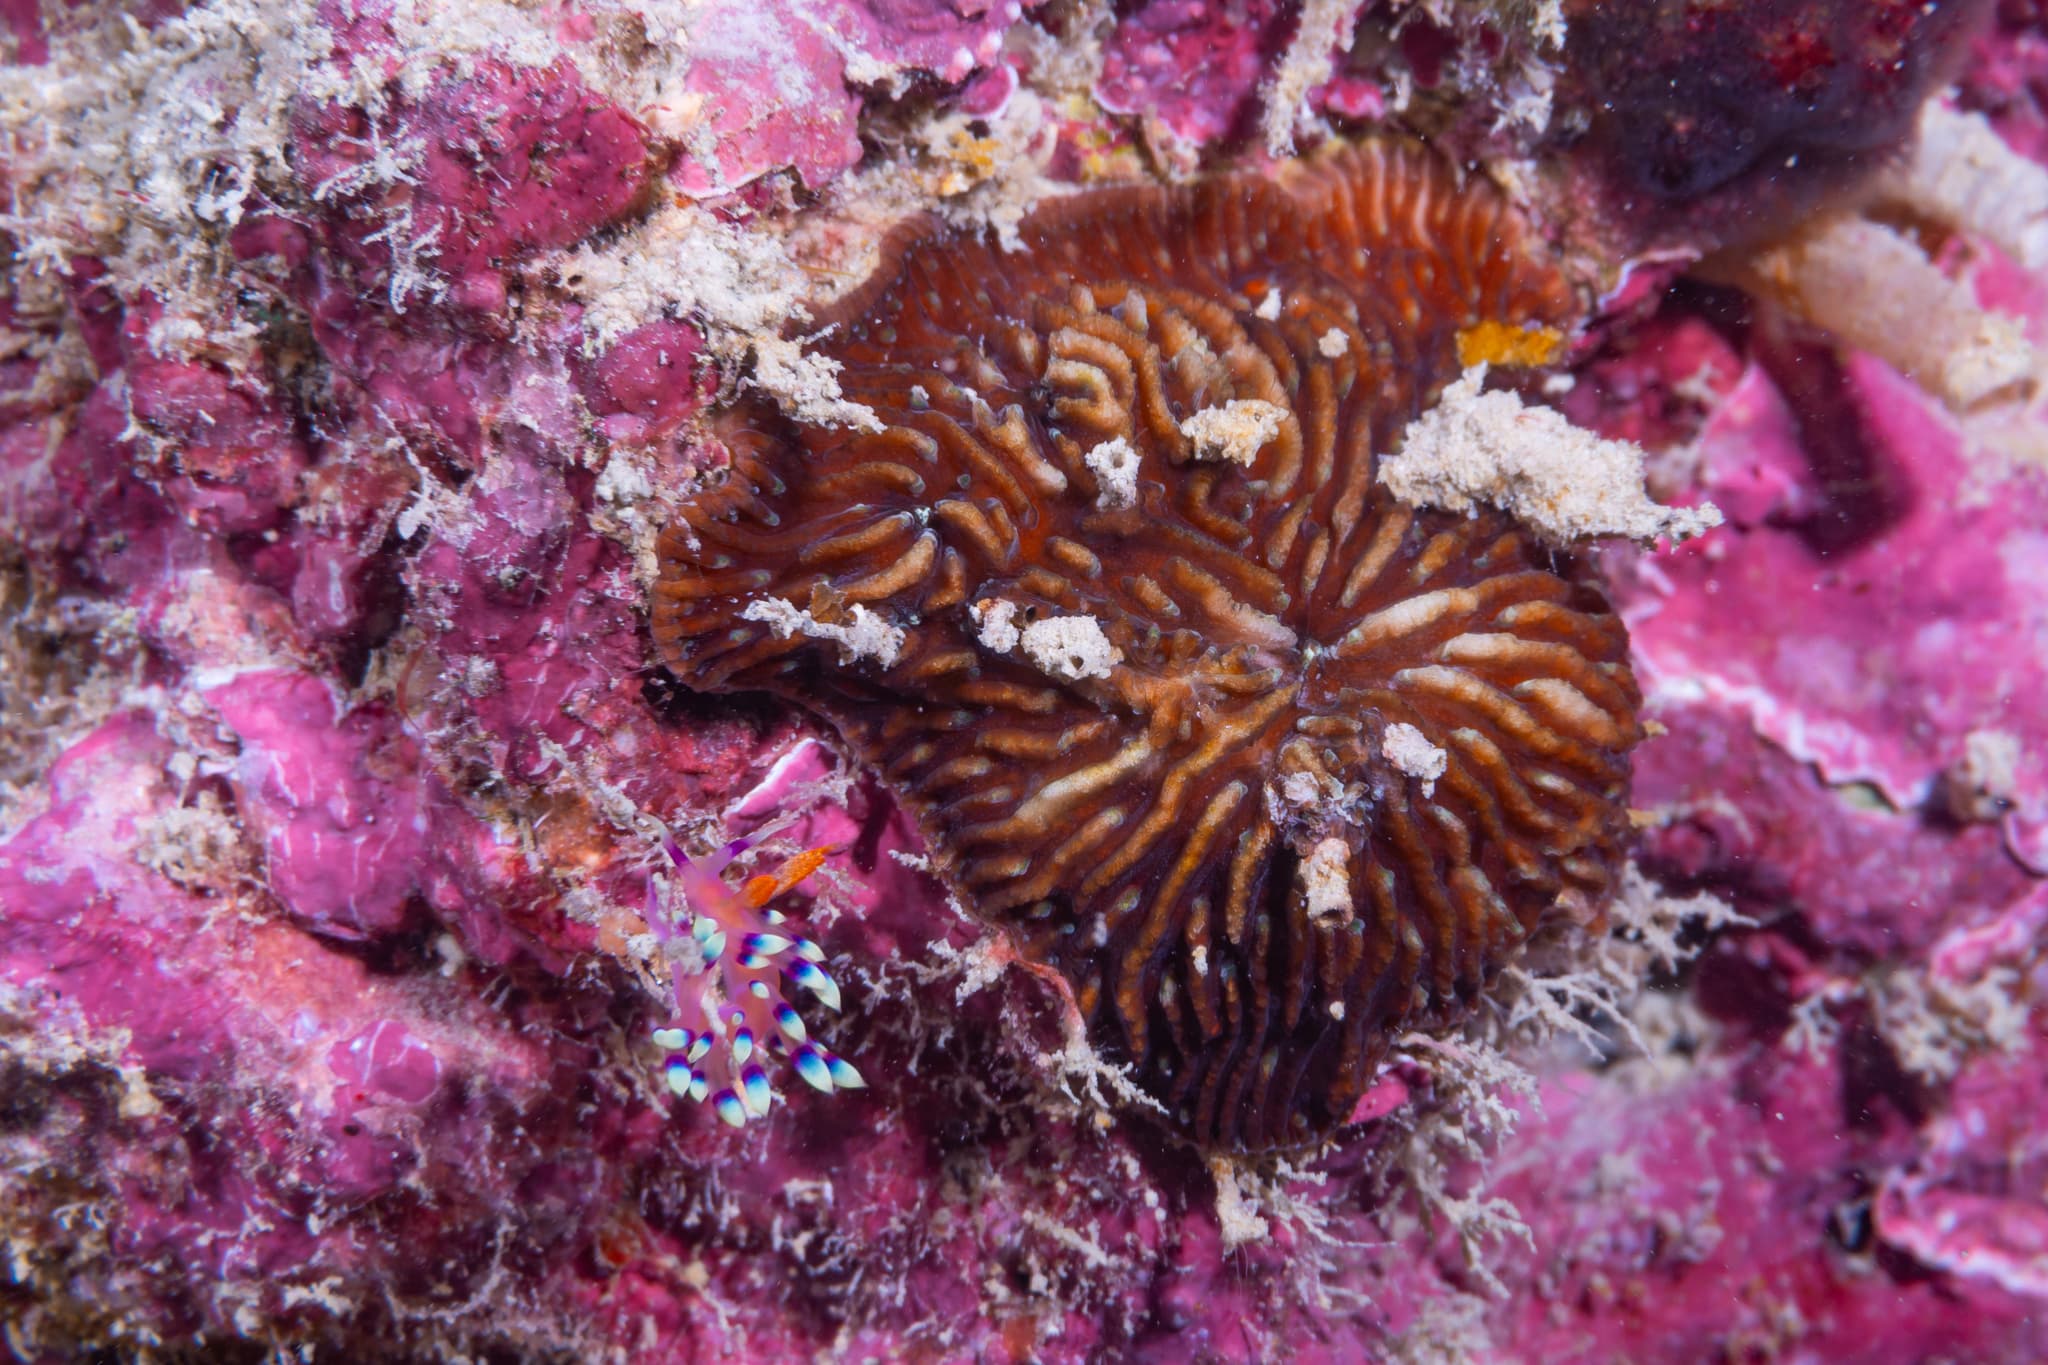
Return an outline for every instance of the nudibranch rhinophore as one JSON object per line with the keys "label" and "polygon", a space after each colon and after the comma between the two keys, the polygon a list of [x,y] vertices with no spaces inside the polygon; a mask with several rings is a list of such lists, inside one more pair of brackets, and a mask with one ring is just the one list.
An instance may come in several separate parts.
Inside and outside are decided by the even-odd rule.
{"label": "nudibranch rhinophore", "polygon": [[823,314],[844,393],[879,419],[869,430],[799,425],[757,400],[724,419],[732,460],[663,533],[651,625],[660,659],[692,689],[776,692],[826,718],[914,816],[942,879],[1026,955],[1064,975],[1101,1054],[1125,1064],[1181,1132],[1207,1147],[1298,1146],[1344,1123],[1396,1033],[1457,1019],[1540,922],[1598,913],[1622,855],[1630,749],[1641,734],[1625,633],[1589,570],[1498,512],[1451,515],[1405,507],[1375,481],[1379,457],[1461,369],[1460,339],[1568,325],[1573,295],[1505,199],[1417,147],[1380,141],[1251,176],[1080,193],[1037,209],[1011,252],[979,235],[920,223],[893,236],[872,279]]}

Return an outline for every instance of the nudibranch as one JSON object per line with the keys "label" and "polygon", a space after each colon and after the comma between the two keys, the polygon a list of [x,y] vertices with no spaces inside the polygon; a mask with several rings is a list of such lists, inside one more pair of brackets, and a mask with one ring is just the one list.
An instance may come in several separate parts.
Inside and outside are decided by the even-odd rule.
{"label": "nudibranch", "polygon": [[768,1114],[773,1091],[765,1062],[782,1058],[812,1087],[824,1092],[865,1086],[858,1070],[813,1039],[783,989],[784,981],[809,992],[830,1009],[839,1007],[838,988],[820,965],[824,951],[792,928],[780,911],[765,908],[770,900],[800,884],[825,861],[826,849],[807,850],[772,874],[757,874],[735,890],[722,879],[726,870],[750,845],[735,840],[704,861],[693,860],[671,839],[664,846],[676,872],[682,915],[673,913],[661,882],[649,878],[645,917],[669,968],[676,1010],[668,1023],[654,1031],[655,1042],[670,1054],[663,1068],[667,1085],[675,1096],[708,1103],[722,1120],[735,1128]]}
{"label": "nudibranch", "polygon": [[1497,192],[1410,145],[1373,142],[1255,176],[1086,192],[1039,207],[1010,251],[976,233],[917,223],[891,237],[874,277],[822,314],[844,393],[876,415],[866,430],[799,425],[757,400],[723,419],[731,459],[663,533],[651,625],[660,659],[694,690],[776,692],[827,719],[916,819],[939,877],[1031,959],[1061,972],[1101,1054],[1126,1065],[1179,1131],[1205,1147],[1298,1146],[1343,1125],[1396,1034],[1458,1019],[1534,928],[1554,916],[1597,916],[1619,862],[1638,698],[1623,629],[1587,568],[1496,511],[1459,515],[1406,508],[1375,481],[1379,458],[1461,370],[1460,340],[1569,327],[1574,296],[1532,232]]}

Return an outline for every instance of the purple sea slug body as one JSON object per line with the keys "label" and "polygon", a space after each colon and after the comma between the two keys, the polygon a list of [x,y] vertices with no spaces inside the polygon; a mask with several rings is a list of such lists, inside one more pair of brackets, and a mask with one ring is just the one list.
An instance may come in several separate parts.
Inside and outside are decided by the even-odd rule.
{"label": "purple sea slug body", "polygon": [[768,1114],[772,1090],[764,1059],[783,1058],[806,1083],[823,1093],[864,1087],[864,1080],[853,1066],[810,1038],[802,1018],[782,993],[778,975],[835,1011],[840,1003],[837,986],[820,966],[823,950],[790,927],[781,912],[764,908],[769,900],[799,884],[822,863],[826,850],[816,848],[790,861],[777,874],[752,877],[736,892],[721,875],[750,846],[736,840],[702,863],[692,859],[671,841],[665,847],[677,870],[688,929],[669,913],[661,887],[650,877],[646,915],[671,972],[676,1004],[674,1018],[653,1036],[670,1055],[665,1065],[666,1084],[677,1097],[709,1102],[721,1120],[735,1127]]}
{"label": "purple sea slug body", "polygon": [[1503,515],[1415,512],[1376,482],[1379,456],[1461,368],[1460,341],[1568,324],[1572,297],[1500,197],[1409,146],[1371,143],[1258,178],[1100,192],[1054,203],[1024,222],[1022,252],[924,227],[896,237],[874,279],[825,315],[845,395],[873,411],[879,430],[800,428],[758,403],[728,422],[733,465],[664,535],[652,630],[665,663],[698,690],[770,689],[824,714],[916,819],[949,887],[1067,981],[1099,1051],[1130,1066],[1179,1131],[1206,1145],[1294,1146],[1345,1123],[1396,1031],[1462,1015],[1533,928],[1556,915],[1596,916],[1619,858],[1637,697],[1622,629],[1586,569]]}

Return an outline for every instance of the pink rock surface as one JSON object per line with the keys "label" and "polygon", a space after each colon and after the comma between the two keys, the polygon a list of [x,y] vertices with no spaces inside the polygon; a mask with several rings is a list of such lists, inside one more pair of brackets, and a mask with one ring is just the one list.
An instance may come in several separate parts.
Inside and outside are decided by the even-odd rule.
{"label": "pink rock surface", "polygon": [[[563,250],[610,242],[668,195],[756,191],[741,215],[765,233],[866,156],[888,166],[900,120],[923,107],[989,117],[1092,40],[1009,4],[700,5],[660,107],[629,107],[590,73],[622,47],[615,6],[548,9],[564,57],[437,56],[378,107],[290,100],[288,175],[218,242],[220,268],[266,310],[254,347],[157,345],[171,303],[118,252],[73,250],[48,290],[17,267],[1,300],[0,440],[0,864],[0,1313],[6,1358],[334,1359],[1489,1360],[2037,1360],[2048,1354],[2039,942],[2047,916],[2048,475],[1984,441],[1879,362],[1776,332],[1658,262],[1584,341],[1573,418],[1652,447],[1663,491],[1717,501],[1731,524],[1678,554],[1608,556],[1661,734],[1638,754],[1643,864],[1675,889],[1714,891],[1756,923],[1719,933],[1638,1008],[1656,1062],[1545,1055],[1483,1194],[1513,1201],[1530,1236],[1482,1241],[1475,1270],[1448,1221],[1420,1227],[1385,1155],[1458,1102],[1420,1060],[1382,1076],[1347,1143],[1308,1171],[1264,1173],[1300,1210],[1229,1246],[1214,1173],[1132,1116],[1111,1121],[1059,1067],[1065,1000],[945,902],[887,797],[788,711],[685,696],[650,666],[632,523],[717,458],[696,419],[734,377],[701,316],[654,311],[601,347],[553,273]],[[651,1034],[673,1007],[640,913],[662,856],[648,813],[701,854],[730,838],[833,854],[774,904],[821,947],[844,1002],[805,1018],[868,1082],[826,1097],[787,1083],[767,1116],[735,1130],[666,1091]],[[1129,6],[1107,36],[1097,94],[1209,143],[1240,127],[1292,15],[1240,6]],[[2036,122],[2037,15],[2013,5],[1965,81],[2011,130]],[[330,6],[331,62],[399,65],[392,8]],[[106,14],[0,6],[28,65]],[[1046,85],[1069,169],[1126,132]],[[21,733],[32,704],[69,689],[83,710],[46,737]],[[407,179],[357,178],[376,142],[423,149]],[[402,216],[434,248],[409,260],[386,230]],[[2042,306],[2021,280],[2000,303]]]}
{"label": "pink rock surface", "polygon": [[388,716],[371,707],[343,714],[326,682],[306,674],[269,672],[244,674],[200,694],[234,737],[238,748],[233,784],[243,825],[264,847],[270,888],[287,911],[320,931],[342,938],[376,937],[403,928],[416,872],[423,860],[427,819],[420,809],[417,753]]}
{"label": "pink rock surface", "polygon": [[[1625,599],[1639,675],[1653,694],[1714,695],[1742,706],[1759,731],[1836,782],[1870,782],[1900,808],[1926,805],[1941,780],[1988,782],[2002,805],[2013,852],[2037,870],[2048,870],[2048,710],[2040,705],[2048,647],[2048,490],[2041,473],[1994,450],[1974,450],[1935,401],[1871,357],[1800,356],[1805,374],[1831,369],[1808,433],[1764,370],[1748,372],[1698,438],[1704,486],[1713,498],[1728,484],[1731,531],[1646,568],[1642,588]],[[1988,776],[1964,776],[1973,743],[1988,753]]]}
{"label": "pink rock surface", "polygon": [[832,0],[816,5],[713,0],[691,14],[692,43],[684,94],[673,111],[693,125],[672,174],[675,184],[691,195],[712,196],[737,190],[778,167],[792,167],[807,187],[819,188],[860,161],[858,88],[905,80],[917,72],[954,85],[998,64],[1004,35],[1028,7],[1019,0]]}
{"label": "pink rock surface", "polygon": [[[1340,128],[1374,124],[1420,100],[1433,105],[1434,136],[1458,147],[1511,146],[1516,136],[1539,131],[1543,120],[1524,102],[1541,86],[1547,97],[1555,54],[1529,26],[1531,11],[1484,4],[1402,5],[1363,0],[1334,15],[1272,0],[1148,0],[1117,8],[1117,21],[1105,39],[1093,94],[1104,110],[1138,117],[1155,149],[1177,160],[1244,146],[1276,126],[1271,103],[1294,62],[1313,68],[1295,110],[1279,111],[1278,126],[1292,126],[1290,114],[1312,118],[1299,132],[1318,141],[1320,119],[1333,119]],[[1304,37],[1304,16],[1317,27]],[[1504,138],[1507,125],[1522,125]]]}
{"label": "pink rock surface", "polygon": [[2048,1289],[2048,1215],[2038,1196],[2044,1174],[2043,1085],[2038,1069],[1994,1058],[1971,1068],[1958,1082],[1947,1111],[1928,1125],[1925,1149],[1918,1159],[1887,1172],[1870,1208],[1873,1230],[1881,1243],[1963,1285],[1973,1297],[1988,1297],[2001,1292],[2036,1303]]}
{"label": "pink rock surface", "polygon": [[1237,0],[1221,6],[1199,0],[1152,0],[1117,26],[1106,48],[1095,95],[1109,111],[1154,116],[1181,138],[1198,146],[1232,135],[1244,135],[1257,111],[1256,94],[1289,27],[1283,7],[1272,0]]}

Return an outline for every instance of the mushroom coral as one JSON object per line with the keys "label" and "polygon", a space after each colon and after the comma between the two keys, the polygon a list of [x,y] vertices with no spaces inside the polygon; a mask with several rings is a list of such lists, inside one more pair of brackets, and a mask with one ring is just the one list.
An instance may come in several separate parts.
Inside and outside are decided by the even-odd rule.
{"label": "mushroom coral", "polygon": [[934,869],[968,906],[1066,979],[1098,1051],[1129,1068],[1175,1129],[1203,1146],[1260,1149],[1299,1145],[1344,1124],[1396,1033],[1456,1019],[1546,919],[1597,917],[1619,862],[1638,698],[1624,634],[1588,567],[1494,510],[1454,514],[1406,508],[1375,480],[1380,455],[1460,371],[1459,337],[1569,326],[1572,293],[1502,196],[1412,145],[1373,141],[1257,176],[1095,191],[1042,205],[1009,253],[981,235],[919,221],[893,235],[873,277],[823,315],[845,396],[874,413],[865,428],[800,425],[758,400],[722,419],[732,458],[663,534],[651,617],[659,657],[698,691],[769,690],[819,713],[893,790],[929,844]]}

